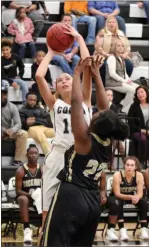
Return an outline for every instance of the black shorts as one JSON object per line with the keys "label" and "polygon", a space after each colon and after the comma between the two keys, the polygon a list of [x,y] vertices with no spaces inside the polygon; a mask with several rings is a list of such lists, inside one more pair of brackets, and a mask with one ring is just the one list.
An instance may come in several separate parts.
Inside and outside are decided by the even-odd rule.
{"label": "black shorts", "polygon": [[98,190],[90,190],[82,188],[73,184],[64,182],[59,187],[53,199],[46,221],[44,228],[43,234],[43,238],[40,246],[60,247],[75,246],[75,247],[80,246],[84,246],[91,247],[93,243],[101,212],[101,210],[99,198],[99,194]]}

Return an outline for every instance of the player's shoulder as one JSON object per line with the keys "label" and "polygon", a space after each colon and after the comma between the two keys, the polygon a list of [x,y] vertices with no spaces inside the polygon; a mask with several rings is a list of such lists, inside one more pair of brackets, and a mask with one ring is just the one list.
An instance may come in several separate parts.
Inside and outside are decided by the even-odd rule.
{"label": "player's shoulder", "polygon": [[23,166],[19,167],[16,171],[16,176],[19,177],[17,176],[21,177],[24,177],[25,172],[24,167],[25,166]]}
{"label": "player's shoulder", "polygon": [[143,175],[142,172],[138,171],[136,171],[136,176],[137,180],[142,180],[143,179]]}
{"label": "player's shoulder", "polygon": [[113,174],[113,179],[117,179],[121,177],[121,175],[120,171],[118,171]]}

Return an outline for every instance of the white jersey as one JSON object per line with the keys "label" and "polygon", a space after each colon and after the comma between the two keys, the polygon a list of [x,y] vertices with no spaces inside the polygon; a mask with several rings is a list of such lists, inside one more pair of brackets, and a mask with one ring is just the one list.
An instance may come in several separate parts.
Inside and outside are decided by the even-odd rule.
{"label": "white jersey", "polygon": [[[61,146],[67,149],[72,145],[74,144],[74,139],[71,128],[71,105],[70,105],[66,103],[62,100],[61,99],[57,99],[54,105],[53,112],[54,110],[54,120],[55,136],[52,142],[52,144],[56,145]],[[88,125],[89,125],[92,117],[92,110],[84,103],[82,103],[82,107],[83,105],[85,119]]]}

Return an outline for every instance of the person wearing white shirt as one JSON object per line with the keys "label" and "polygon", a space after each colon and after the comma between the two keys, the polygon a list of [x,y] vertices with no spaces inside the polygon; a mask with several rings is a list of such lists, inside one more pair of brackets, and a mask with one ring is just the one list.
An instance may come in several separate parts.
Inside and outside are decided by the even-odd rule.
{"label": "person wearing white shirt", "polygon": [[126,72],[126,67],[122,57],[120,55],[125,52],[124,49],[124,45],[122,41],[120,40],[119,40],[115,42],[113,51],[113,55],[110,55],[107,60],[106,77],[106,87],[110,88],[116,91],[123,93],[127,94],[126,95],[123,101],[121,102],[123,106],[123,111],[127,113],[128,113],[128,110],[133,100],[133,96],[135,92],[135,89],[139,86],[135,83],[133,83],[129,77]]}

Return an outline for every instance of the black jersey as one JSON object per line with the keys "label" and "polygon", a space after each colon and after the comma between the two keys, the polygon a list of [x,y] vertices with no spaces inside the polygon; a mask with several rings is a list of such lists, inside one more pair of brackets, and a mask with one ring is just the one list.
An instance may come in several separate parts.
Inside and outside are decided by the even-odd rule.
{"label": "black jersey", "polygon": [[127,180],[128,179],[126,179],[124,171],[120,171],[122,181],[120,185],[120,192],[123,194],[133,195],[137,193],[137,187],[136,176],[137,172],[134,173],[134,175],[131,180],[129,184]]}
{"label": "black jersey", "polygon": [[27,165],[28,164],[24,164],[23,166],[25,174],[23,179],[22,190],[28,193],[32,193],[35,189],[40,188],[41,188],[41,179],[42,175],[40,166],[41,165],[37,164],[37,168],[35,173],[33,174],[32,174]]}
{"label": "black jersey", "polygon": [[86,155],[80,155],[76,153],[73,146],[68,150],[66,151],[65,156],[65,166],[58,176],[58,178],[62,181],[64,181],[72,183],[77,185],[83,187],[90,189],[98,188],[98,184],[100,177],[101,174],[105,167],[107,167],[108,157],[108,147],[110,144],[110,139],[106,139],[104,140],[100,138],[96,135],[95,134],[91,134],[91,138],[92,144],[90,152]]}

